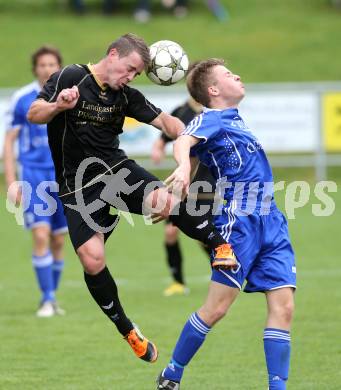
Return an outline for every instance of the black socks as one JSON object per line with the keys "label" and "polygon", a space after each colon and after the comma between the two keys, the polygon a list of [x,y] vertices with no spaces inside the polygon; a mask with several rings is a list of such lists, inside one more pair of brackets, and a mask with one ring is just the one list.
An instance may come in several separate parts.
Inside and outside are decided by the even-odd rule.
{"label": "black socks", "polygon": [[185,284],[182,272],[182,256],[180,248],[178,241],[174,242],[176,243],[170,244],[165,243],[165,246],[167,254],[167,262],[173,277],[175,281],[181,284]]}
{"label": "black socks", "polygon": [[125,337],[133,328],[131,321],[126,316],[119,300],[117,286],[107,267],[106,267],[96,275],[90,275],[84,272],[84,278],[90,293],[101,309],[116,326],[119,332]]}
{"label": "black socks", "polygon": [[179,207],[177,215],[169,214],[169,220],[188,236],[191,238],[201,241],[211,249],[218,247],[219,245],[226,244],[226,242],[216,229],[212,222],[210,217],[206,214],[202,216],[192,216],[188,214],[185,203],[181,202],[178,207]]}

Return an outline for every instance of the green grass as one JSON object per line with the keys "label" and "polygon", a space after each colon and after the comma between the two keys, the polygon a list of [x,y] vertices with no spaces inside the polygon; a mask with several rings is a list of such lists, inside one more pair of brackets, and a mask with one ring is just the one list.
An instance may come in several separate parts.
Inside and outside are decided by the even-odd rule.
{"label": "green grass", "polygon": [[[338,80],[341,56],[339,48],[339,31],[341,12],[331,7],[328,0],[244,0],[221,0],[229,8],[230,18],[226,23],[218,22],[204,5],[204,1],[192,1],[189,16],[183,20],[176,20],[157,6],[158,1],[154,1],[155,8],[154,17],[148,25],[136,24],[132,17],[134,0],[124,1],[120,12],[113,16],[102,17],[99,7],[100,1],[89,1],[89,12],[83,16],[76,16],[68,10],[66,1],[42,0],[31,1],[19,0],[0,0],[1,50],[2,60],[0,79],[0,86],[5,87],[19,86],[31,80],[29,55],[44,42],[59,46],[64,56],[66,64],[75,62],[86,63],[90,61],[94,62],[101,58],[110,42],[121,34],[129,31],[134,32],[144,37],[148,43],[163,39],[169,39],[177,41],[183,45],[192,60],[210,57],[222,57],[228,60],[232,69],[243,76],[245,82],[293,81]],[[149,83],[144,75],[138,82]]]}
{"label": "green grass", "polygon": [[[39,297],[30,262],[30,235],[15,223],[14,217],[5,210],[3,186],[0,192],[0,207],[2,247],[2,273],[0,281],[0,318],[1,340],[0,369],[0,390],[90,390],[129,389],[150,390],[154,388],[154,379],[169,358],[180,331],[189,314],[198,308],[206,295],[209,270],[206,258],[196,243],[182,236],[181,241],[185,259],[185,272],[191,292],[187,297],[163,298],[162,293],[168,282],[162,244],[163,226],[144,227],[140,217],[135,219],[136,226],[132,227],[123,219],[108,242],[107,249],[108,264],[113,274],[118,280],[121,299],[129,316],[140,325],[145,334],[157,343],[161,356],[156,364],[150,365],[136,359],[114,328],[91,300],[83,280],[81,269],[68,241],[66,253],[66,267],[58,299],[68,312],[66,318],[38,319],[34,316]],[[340,332],[341,308],[339,230],[341,214],[340,209],[341,193],[332,194],[337,207],[334,215],[325,218],[312,216],[311,205],[317,199],[311,198],[310,204],[296,211],[296,219],[289,221],[291,237],[296,251],[298,271],[298,290],[296,296],[296,312],[292,335],[293,342],[291,375],[288,389],[303,390],[340,390],[341,376],[340,362],[341,358]],[[266,374],[263,356],[262,331],[266,314],[263,294],[241,294],[229,315],[216,326],[186,372],[183,381],[183,389],[214,390],[266,389]],[[301,175],[294,172],[277,171],[276,180],[290,180]],[[278,203],[283,210],[283,194],[279,193]]]}
{"label": "green grass", "polygon": [[[181,241],[185,258],[185,272],[191,292],[188,297],[162,298],[162,291],[169,281],[162,247],[163,225],[145,227],[139,217],[134,228],[123,220],[108,242],[107,253],[109,268],[120,283],[120,295],[127,313],[159,347],[160,357],[156,365],[149,365],[135,358],[125,343],[89,297],[77,259],[68,241],[65,255],[67,264],[58,299],[68,312],[67,317],[38,320],[34,315],[39,297],[30,262],[31,236],[15,223],[14,217],[5,210],[4,184],[0,181],[0,206],[2,254],[2,271],[0,281],[0,390],[82,390],[153,389],[155,377],[168,360],[182,326],[191,312],[197,309],[206,295],[209,270],[206,258],[195,243],[182,236]],[[228,7],[231,17],[227,23],[219,23],[208,12],[201,1],[192,2],[189,17],[182,21],[175,20],[157,8],[149,25],[136,25],[131,16],[134,1],[130,0],[117,15],[108,18],[101,15],[97,0],[89,1],[89,13],[79,18],[66,10],[66,1],[44,0],[0,0],[1,57],[0,87],[19,86],[31,80],[29,56],[41,43],[50,43],[60,47],[66,63],[96,61],[103,55],[109,42],[127,30],[142,35],[149,44],[160,39],[172,39],[182,44],[192,60],[213,56],[228,59],[233,70],[241,74],[246,82],[339,80],[340,76],[340,13],[330,7],[328,0],[222,0]],[[331,194],[336,204],[335,213],[329,217],[313,217],[310,206],[317,200],[312,197],[309,204],[296,211],[296,219],[289,221],[291,236],[296,252],[298,271],[298,285],[295,320],[292,334],[293,342],[291,375],[288,389],[303,390],[338,390],[341,382],[341,357],[340,334],[341,310],[339,229],[341,215],[340,206],[341,196],[339,192]],[[261,338],[265,315],[264,297],[260,294],[241,295],[228,317],[218,324],[186,372],[182,388],[190,390],[253,390],[266,389],[266,377]],[[276,180],[313,180],[313,170],[277,170]],[[339,169],[330,170],[330,178],[341,184]],[[283,193],[278,193],[278,204],[283,208]],[[137,82],[148,83],[144,75]]]}

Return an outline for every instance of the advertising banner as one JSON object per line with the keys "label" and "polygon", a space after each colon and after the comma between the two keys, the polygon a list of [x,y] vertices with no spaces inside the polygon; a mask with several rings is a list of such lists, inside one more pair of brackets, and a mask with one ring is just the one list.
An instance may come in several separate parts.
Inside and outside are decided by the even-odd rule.
{"label": "advertising banner", "polygon": [[325,147],[327,152],[337,152],[341,151],[341,93],[326,93],[323,98],[323,111],[324,137]]}
{"label": "advertising banner", "polygon": [[[259,139],[266,151],[272,153],[313,152],[317,150],[320,112],[319,95],[313,91],[302,92],[293,90],[281,92],[275,90],[271,91],[250,91],[240,106],[240,112],[249,127]],[[146,156],[150,155],[153,142],[160,135],[159,131],[151,126],[140,123],[131,118],[127,118],[124,127],[124,133],[120,136],[121,146],[129,155],[137,155]],[[341,94],[330,94],[325,97],[324,103],[326,134],[326,143],[329,150],[341,150]],[[141,89],[149,100],[166,112],[170,112],[179,105],[184,103],[188,95],[185,88],[162,87],[150,89],[141,87]],[[2,155],[4,132],[4,113],[9,100],[9,96],[4,97],[0,96],[0,154]],[[168,154],[172,148],[168,146]]]}
{"label": "advertising banner", "polygon": [[267,152],[281,153],[300,152],[313,152],[318,149],[319,115],[319,102],[318,95],[313,92],[302,92],[294,91],[282,92],[270,91],[268,92],[250,92],[240,106],[240,114],[245,119],[248,126],[255,134]]}
{"label": "advertising banner", "polygon": [[[301,93],[297,92],[250,92],[240,106],[240,113],[248,126],[258,138],[267,152],[281,153],[300,152],[314,152],[317,148],[319,125],[319,102],[317,94],[308,92]],[[149,155],[153,141],[158,137],[158,132],[150,126],[140,124],[136,121],[127,118],[125,125],[125,133],[120,137],[122,148],[131,154]],[[176,106],[183,103],[186,99],[186,93],[170,93],[165,95],[150,93],[148,97],[152,102],[167,112],[171,112]]]}

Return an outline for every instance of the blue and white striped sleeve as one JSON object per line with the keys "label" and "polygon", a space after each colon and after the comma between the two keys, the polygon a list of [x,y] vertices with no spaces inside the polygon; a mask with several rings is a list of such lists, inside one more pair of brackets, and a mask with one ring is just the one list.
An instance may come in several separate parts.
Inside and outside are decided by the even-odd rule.
{"label": "blue and white striped sleeve", "polygon": [[203,113],[193,119],[182,133],[182,135],[190,135],[197,138],[202,140],[203,143],[206,143],[208,139],[215,135],[219,130],[219,123],[215,119],[215,118],[210,115]]}

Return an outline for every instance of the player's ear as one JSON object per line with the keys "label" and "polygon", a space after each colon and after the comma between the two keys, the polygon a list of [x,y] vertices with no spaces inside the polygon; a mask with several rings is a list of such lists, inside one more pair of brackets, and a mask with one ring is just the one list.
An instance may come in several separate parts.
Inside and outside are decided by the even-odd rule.
{"label": "player's ear", "polygon": [[217,87],[213,85],[208,87],[208,91],[209,95],[213,96],[217,96],[219,93],[219,91]]}
{"label": "player's ear", "polygon": [[109,51],[108,56],[111,59],[115,59],[119,57],[119,54],[116,48],[113,48]]}

